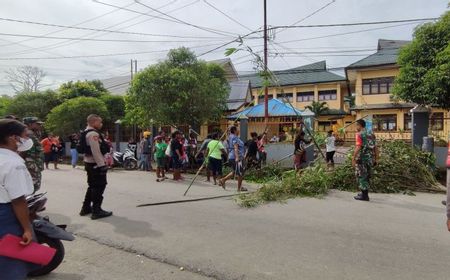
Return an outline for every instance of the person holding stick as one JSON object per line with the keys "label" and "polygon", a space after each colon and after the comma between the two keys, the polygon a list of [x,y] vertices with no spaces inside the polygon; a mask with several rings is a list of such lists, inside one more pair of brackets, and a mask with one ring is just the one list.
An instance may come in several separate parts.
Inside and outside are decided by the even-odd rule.
{"label": "person holding stick", "polygon": [[[212,171],[211,172],[213,177],[214,185],[217,185],[217,180],[218,176],[222,178],[222,154],[226,154],[226,152],[225,148],[222,143],[218,140],[219,136],[217,133],[214,133],[211,138],[212,138],[209,142],[207,147],[207,151],[208,169]],[[222,187],[224,187],[223,184]]]}
{"label": "person holding stick", "polygon": [[237,177],[238,185],[238,189],[237,187],[238,192],[243,191],[247,191],[247,188],[242,187],[242,183],[245,170],[243,165],[243,161],[245,153],[245,146],[243,141],[239,137],[239,132],[236,126],[232,126],[230,129],[230,133],[228,139],[228,150],[229,164],[234,171],[231,172],[223,178],[219,180],[219,185],[225,189],[225,185],[226,181],[230,179],[234,176]]}

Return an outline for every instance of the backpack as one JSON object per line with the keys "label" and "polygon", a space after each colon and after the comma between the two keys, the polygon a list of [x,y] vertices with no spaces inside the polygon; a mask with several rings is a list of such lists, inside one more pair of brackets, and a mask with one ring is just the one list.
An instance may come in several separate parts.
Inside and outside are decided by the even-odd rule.
{"label": "backpack", "polygon": [[92,153],[91,149],[89,145],[87,145],[86,137],[88,133],[94,131],[98,132],[101,141],[100,144],[100,150],[103,155],[109,153],[110,149],[110,148],[108,144],[104,139],[102,134],[96,130],[94,129],[90,129],[86,130],[81,133],[80,140],[76,147],[78,153],[88,155],[92,155]]}

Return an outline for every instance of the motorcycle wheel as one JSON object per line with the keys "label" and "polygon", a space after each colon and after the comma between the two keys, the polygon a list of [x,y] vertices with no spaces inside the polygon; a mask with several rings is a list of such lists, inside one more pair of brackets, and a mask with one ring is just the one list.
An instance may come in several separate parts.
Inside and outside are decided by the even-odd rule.
{"label": "motorcycle wheel", "polygon": [[29,273],[28,276],[33,277],[42,276],[48,274],[58,267],[61,263],[63,260],[65,255],[65,251],[63,243],[58,239],[53,239],[46,236],[42,236],[38,234],[37,236],[38,242],[38,243],[49,246],[50,247],[56,249],[56,251],[55,255],[48,265],[40,267],[40,268]]}
{"label": "motorcycle wheel", "polygon": [[125,170],[133,170],[137,169],[137,162],[133,160],[127,160],[124,162],[124,166]]}

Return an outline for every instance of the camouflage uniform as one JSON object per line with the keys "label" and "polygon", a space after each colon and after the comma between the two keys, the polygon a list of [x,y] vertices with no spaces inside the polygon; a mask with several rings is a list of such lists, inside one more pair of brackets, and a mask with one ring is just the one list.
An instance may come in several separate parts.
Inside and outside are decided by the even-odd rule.
{"label": "camouflage uniform", "polygon": [[372,175],[374,159],[374,152],[376,143],[375,138],[373,134],[363,131],[358,133],[357,137],[360,137],[362,144],[361,149],[358,156],[357,155],[355,172],[356,174],[357,180],[360,190],[365,191],[369,189],[370,179]]}
{"label": "camouflage uniform", "polygon": [[44,169],[44,160],[43,155],[44,157],[42,146],[40,142],[33,132],[30,131],[29,137],[33,142],[33,147],[27,151],[22,153],[25,163],[30,174],[32,178],[34,187],[34,193],[40,189],[41,185],[42,172]]}

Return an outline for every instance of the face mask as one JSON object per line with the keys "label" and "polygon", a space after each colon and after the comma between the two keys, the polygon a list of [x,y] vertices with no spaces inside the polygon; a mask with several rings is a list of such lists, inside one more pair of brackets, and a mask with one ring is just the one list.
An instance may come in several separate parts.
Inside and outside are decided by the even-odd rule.
{"label": "face mask", "polygon": [[34,143],[33,142],[31,138],[26,139],[19,137],[19,141],[17,143],[17,151],[22,152],[30,150],[33,146]]}

